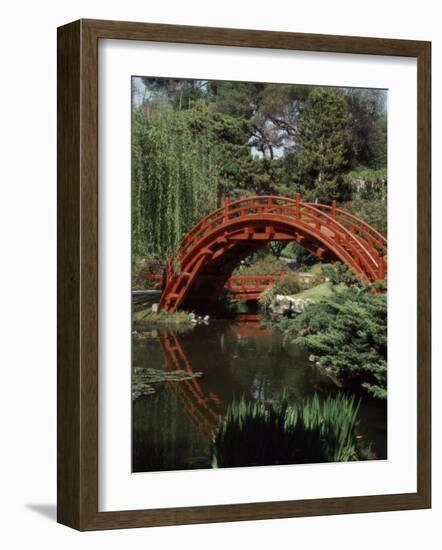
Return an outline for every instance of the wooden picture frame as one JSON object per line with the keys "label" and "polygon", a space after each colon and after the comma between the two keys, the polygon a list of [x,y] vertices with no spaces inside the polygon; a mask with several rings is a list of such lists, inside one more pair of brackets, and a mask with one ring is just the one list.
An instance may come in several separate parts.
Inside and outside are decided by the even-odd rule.
{"label": "wooden picture frame", "polygon": [[[80,20],[58,28],[58,462],[58,522],[80,530],[92,530],[307,516],[428,508],[431,504],[430,393],[430,258],[431,80],[431,46],[430,42],[337,36],[92,20]],[[98,43],[99,39],[115,39],[227,46],[410,57],[417,59],[418,75],[418,193],[416,198],[418,217],[418,302],[417,337],[418,347],[417,412],[417,493],[411,493],[222,505],[107,512],[98,512],[98,179]]]}

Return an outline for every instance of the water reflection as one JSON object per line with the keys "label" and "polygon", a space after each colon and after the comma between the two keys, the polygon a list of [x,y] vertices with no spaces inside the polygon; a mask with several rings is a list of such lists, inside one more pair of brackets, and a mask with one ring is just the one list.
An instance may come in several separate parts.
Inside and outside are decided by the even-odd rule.
{"label": "water reflection", "polygon": [[[221,402],[219,396],[210,391],[207,396],[204,395],[200,384],[198,378],[192,378],[178,382],[173,385],[177,392],[183,411],[189,418],[197,430],[201,433],[210,435],[218,423],[220,414],[220,408]],[[182,348],[177,334],[171,331],[166,331],[161,334],[160,344],[165,362],[164,363],[165,369],[172,371],[181,370],[193,374],[191,366]]]}
{"label": "water reflection", "polygon": [[211,468],[210,447],[212,433],[231,400],[242,396],[262,402],[271,402],[281,399],[284,393],[291,400],[307,397],[317,393],[330,394],[337,390],[332,381],[313,367],[305,353],[290,343],[283,344],[281,334],[262,327],[257,316],[248,314],[231,321],[212,321],[209,326],[199,325],[186,332],[167,329],[158,329],[145,332],[133,342],[133,380],[136,387],[138,377],[147,373],[158,373],[151,385],[153,389],[146,394],[139,394],[133,401],[133,471],[147,471],[204,468]]}

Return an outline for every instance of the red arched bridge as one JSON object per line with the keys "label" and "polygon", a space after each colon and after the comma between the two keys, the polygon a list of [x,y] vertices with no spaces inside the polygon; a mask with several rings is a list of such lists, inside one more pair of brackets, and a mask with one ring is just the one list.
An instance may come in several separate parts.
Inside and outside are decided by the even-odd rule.
{"label": "red arched bridge", "polygon": [[325,262],[340,261],[345,264],[366,283],[385,279],[387,274],[387,241],[380,233],[359,218],[337,207],[334,201],[331,206],[304,202],[298,194],[295,199],[276,196],[260,196],[225,202],[223,206],[202,219],[185,235],[175,256],[169,259],[166,284],[161,298],[160,307],[166,311],[174,311],[179,308],[187,309],[209,306],[214,303],[231,277],[232,272],[239,262],[271,241],[294,241]]}

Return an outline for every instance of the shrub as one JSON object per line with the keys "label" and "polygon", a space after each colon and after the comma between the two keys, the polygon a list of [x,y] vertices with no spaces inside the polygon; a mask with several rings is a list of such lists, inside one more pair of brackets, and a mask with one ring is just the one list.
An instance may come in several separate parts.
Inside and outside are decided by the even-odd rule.
{"label": "shrub", "polygon": [[340,208],[346,210],[352,214],[359,217],[386,237],[387,235],[387,201],[378,199],[368,200],[357,198],[351,201],[341,204]]}
{"label": "shrub", "polygon": [[132,289],[158,288],[157,286],[149,283],[146,279],[148,273],[163,275],[165,270],[165,262],[158,259],[151,255],[145,256],[133,256],[132,261]]}
{"label": "shrub", "polygon": [[231,403],[213,438],[212,447],[212,463],[214,467],[229,467],[299,463],[310,463],[357,460],[364,455],[358,451],[356,434],[359,406],[354,397],[340,395],[321,400],[316,395],[310,400],[289,406],[285,399],[279,404],[266,405],[255,402],[246,402],[244,398]]}
{"label": "shrub", "polygon": [[268,312],[270,305],[277,294],[286,295],[291,295],[296,294],[303,290],[306,286],[300,279],[299,275],[295,272],[289,272],[284,275],[282,279],[273,283],[274,284],[262,292],[258,300],[259,307],[265,312]]}
{"label": "shrub", "polygon": [[353,285],[358,286],[362,286],[362,283],[359,277],[355,275],[351,269],[350,269],[344,264],[340,262],[337,262],[333,264],[327,264],[323,265],[322,270],[323,274],[330,280],[331,284],[335,286],[340,285],[351,286]]}
{"label": "shrub", "polygon": [[293,272],[289,272],[284,275],[281,279],[273,284],[273,288],[276,294],[290,295],[299,293],[305,287],[301,281],[299,275]]}
{"label": "shrub", "polygon": [[271,286],[262,292],[258,299],[258,303],[261,310],[265,313],[269,312],[270,306],[275,296],[274,286]]}
{"label": "shrub", "polygon": [[277,275],[283,272],[288,272],[290,271],[286,264],[271,254],[266,254],[261,256],[257,254],[251,258],[245,261],[245,264],[238,266],[233,273],[233,276],[238,275]]}
{"label": "shrub", "polygon": [[320,302],[311,304],[297,317],[286,322],[283,329],[294,336],[294,342],[305,348],[316,357],[318,363],[337,378],[343,385],[360,387],[377,398],[386,398],[387,394],[387,303],[386,294],[374,294],[368,289],[350,287],[334,293],[328,298]]}
{"label": "shrub", "polygon": [[366,200],[385,200],[387,196],[387,168],[376,169],[362,168],[348,173],[343,178],[346,183],[350,186],[353,198],[356,198]]}
{"label": "shrub", "polygon": [[283,249],[281,252],[281,256],[295,260],[297,264],[298,268],[302,268],[306,269],[311,266],[318,263],[320,260],[314,255],[309,252],[304,248],[300,245],[294,241],[290,241]]}

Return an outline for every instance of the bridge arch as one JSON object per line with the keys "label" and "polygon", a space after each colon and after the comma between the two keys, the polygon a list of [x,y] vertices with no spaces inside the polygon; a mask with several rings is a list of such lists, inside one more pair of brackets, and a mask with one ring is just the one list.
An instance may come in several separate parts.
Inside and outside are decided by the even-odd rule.
{"label": "bridge arch", "polygon": [[357,217],[336,207],[336,202],[331,206],[304,202],[298,194],[296,199],[276,196],[260,196],[241,199],[225,204],[201,220],[183,238],[176,256],[169,259],[166,285],[161,298],[160,307],[166,311],[174,311],[179,308],[197,308],[202,305],[207,306],[217,299],[234,269],[240,261],[271,241],[295,241],[324,261],[340,261],[345,264],[366,283],[384,279],[387,273],[387,241],[380,233]]}

